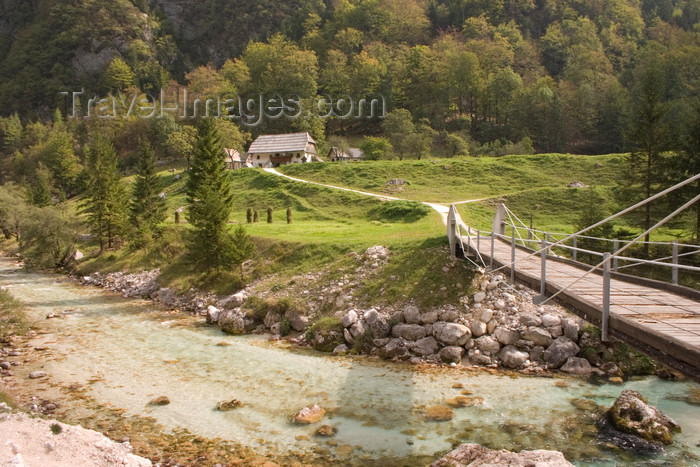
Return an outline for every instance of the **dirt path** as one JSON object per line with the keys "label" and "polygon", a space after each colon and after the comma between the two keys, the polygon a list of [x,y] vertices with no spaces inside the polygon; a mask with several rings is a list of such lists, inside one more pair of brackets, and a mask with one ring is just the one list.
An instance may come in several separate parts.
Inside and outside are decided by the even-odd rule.
{"label": "dirt path", "polygon": [[[386,195],[368,192],[316,182],[306,180],[289,176],[280,172],[273,168],[265,168],[264,171],[268,173],[282,177],[293,181],[321,186],[334,189],[351,192],[384,200],[409,201],[403,198],[394,197]],[[447,224],[447,216],[449,212],[449,204],[464,204],[486,200],[488,198],[484,198],[480,199],[468,200],[448,204],[423,202],[421,203],[430,207],[440,214],[445,225]]]}

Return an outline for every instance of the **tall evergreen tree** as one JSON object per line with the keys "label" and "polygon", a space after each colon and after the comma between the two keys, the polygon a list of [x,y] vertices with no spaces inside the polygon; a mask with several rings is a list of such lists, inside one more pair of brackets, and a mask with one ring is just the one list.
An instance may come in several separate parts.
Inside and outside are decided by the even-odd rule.
{"label": "tall evergreen tree", "polygon": [[230,250],[236,247],[227,231],[227,224],[233,201],[233,197],[225,166],[223,146],[220,135],[211,119],[203,119],[199,124],[192,165],[186,187],[188,205],[187,218],[194,228],[190,243],[190,250],[195,260],[209,270],[229,266]]}
{"label": "tall evergreen tree", "polygon": [[85,201],[81,205],[83,212],[87,214],[88,222],[93,232],[99,239],[101,252],[106,247],[111,248],[115,245],[118,239],[125,231],[127,216],[127,194],[126,189],[120,178],[115,147],[107,140],[101,137],[95,140],[88,151],[88,176]]}
{"label": "tall evergreen tree", "polygon": [[132,224],[139,232],[150,235],[156,232],[158,224],[162,223],[166,217],[166,201],[160,195],[164,187],[156,173],[156,157],[153,149],[147,141],[142,141],[140,154],[137,166],[137,173],[134,185],[130,210],[130,220]]}

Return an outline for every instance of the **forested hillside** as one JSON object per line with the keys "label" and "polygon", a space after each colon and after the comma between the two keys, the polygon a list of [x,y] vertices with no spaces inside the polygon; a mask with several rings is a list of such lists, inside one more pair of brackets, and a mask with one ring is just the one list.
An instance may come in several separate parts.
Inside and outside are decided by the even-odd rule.
{"label": "forested hillside", "polygon": [[[94,93],[120,92],[134,86],[146,92],[155,92],[172,80],[209,93],[226,91],[295,93],[308,100],[317,95],[386,96],[390,108],[410,109],[416,122],[423,119],[433,130],[456,133],[463,139],[498,145],[529,138],[536,150],[599,153],[629,150],[635,141],[634,125],[652,104],[669,148],[681,144],[688,123],[697,118],[698,69],[700,65],[700,1],[608,0],[604,1],[542,0],[483,1],[477,0],[359,0],[327,1],[133,0],[3,0],[0,7],[0,110],[6,116],[18,111],[22,118],[48,117],[57,105],[65,105],[58,92],[85,89]],[[309,129],[323,133],[323,124],[306,122]],[[374,128],[354,127],[357,132],[366,133]]]}

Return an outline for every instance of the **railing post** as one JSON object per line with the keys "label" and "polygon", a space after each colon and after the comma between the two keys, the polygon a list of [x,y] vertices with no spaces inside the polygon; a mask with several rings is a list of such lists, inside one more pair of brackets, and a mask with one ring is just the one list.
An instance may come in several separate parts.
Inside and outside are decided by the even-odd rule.
{"label": "railing post", "polygon": [[[617,251],[619,250],[619,238],[618,240],[617,238],[613,240],[613,255],[617,255]],[[617,273],[618,267],[618,260],[617,256],[613,257],[612,270]]]}
{"label": "railing post", "polygon": [[477,238],[476,245],[476,249],[480,254],[480,238],[481,234],[480,230],[477,230]]}
{"label": "railing post", "polygon": [[601,321],[601,340],[604,342],[608,342],[608,326],[610,310],[610,261],[611,253],[604,253],[603,274],[603,307]]}
{"label": "railing post", "polygon": [[496,233],[492,231],[491,234],[490,256],[490,266],[491,270],[493,270],[494,262],[494,255],[495,245],[494,245]]}
{"label": "railing post", "polygon": [[[471,228],[469,227],[467,227],[467,241],[466,252],[464,252],[465,256],[465,257],[470,253],[471,249]],[[460,237],[461,235],[461,226],[460,228]]]}
{"label": "railing post", "polygon": [[672,262],[674,266],[672,268],[672,284],[678,285],[679,280],[678,273],[678,256],[679,250],[677,241],[672,242]]}
{"label": "railing post", "polygon": [[512,229],[511,248],[511,268],[510,275],[511,283],[514,283],[515,275],[515,263],[516,251],[515,232],[515,228],[513,225]]}
{"label": "railing post", "polygon": [[546,288],[546,268],[548,244],[546,240],[543,240],[541,247],[541,275],[540,294],[543,300],[545,298]]}
{"label": "railing post", "polygon": [[574,235],[573,240],[573,250],[572,248],[573,254],[573,260],[576,261],[577,261],[577,237],[578,236]]}

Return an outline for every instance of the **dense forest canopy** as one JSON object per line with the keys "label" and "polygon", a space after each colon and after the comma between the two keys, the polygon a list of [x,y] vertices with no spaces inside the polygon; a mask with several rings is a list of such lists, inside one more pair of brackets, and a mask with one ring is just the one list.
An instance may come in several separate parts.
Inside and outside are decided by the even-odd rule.
{"label": "dense forest canopy", "polygon": [[[137,90],[153,94],[176,83],[207,93],[293,93],[310,100],[316,95],[385,96],[389,108],[409,109],[416,123],[422,122],[442,134],[442,144],[450,132],[465,140],[500,146],[525,140],[537,150],[595,153],[626,151],[635,147],[632,132],[636,107],[642,99],[640,82],[651,66],[660,68],[662,75],[656,84],[664,106],[663,120],[670,130],[668,150],[680,145],[688,123],[697,112],[698,72],[700,65],[700,0],[591,0],[326,0],[264,1],[196,0],[2,0],[0,6],[0,111],[5,118],[17,112],[23,121],[49,117],[57,106],[68,111],[60,92],[83,90],[100,95]],[[326,122],[312,120],[274,125],[270,129],[310,130],[323,141]],[[340,129],[361,134],[377,133],[377,122]]]}

